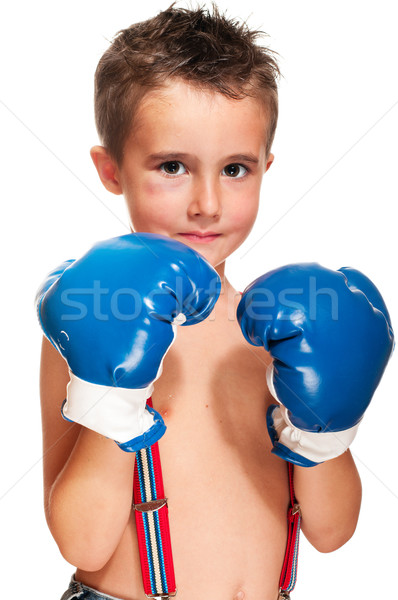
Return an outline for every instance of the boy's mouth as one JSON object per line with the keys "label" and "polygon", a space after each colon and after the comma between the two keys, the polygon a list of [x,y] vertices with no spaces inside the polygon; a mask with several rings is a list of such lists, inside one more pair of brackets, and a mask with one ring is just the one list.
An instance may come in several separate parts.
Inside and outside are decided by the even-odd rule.
{"label": "boy's mouth", "polygon": [[188,240],[200,243],[208,243],[214,240],[222,234],[209,231],[204,232],[196,231],[190,231],[192,232],[180,233],[179,235]]}

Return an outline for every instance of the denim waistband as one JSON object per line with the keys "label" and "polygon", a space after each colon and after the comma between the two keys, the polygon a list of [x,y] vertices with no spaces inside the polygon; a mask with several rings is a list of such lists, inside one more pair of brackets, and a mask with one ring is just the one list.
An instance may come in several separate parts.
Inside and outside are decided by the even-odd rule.
{"label": "denim waistband", "polygon": [[68,589],[65,591],[60,600],[123,600],[113,596],[102,593],[95,589],[85,585],[80,582],[76,581],[73,574]]}
{"label": "denim waistband", "polygon": [[[74,576],[72,576],[68,589],[65,591],[60,600],[75,600],[73,599],[82,600],[122,600],[122,599],[102,593],[95,589],[85,585],[80,582],[76,581]],[[290,600],[290,594],[283,595],[285,593],[278,595],[278,600]]]}

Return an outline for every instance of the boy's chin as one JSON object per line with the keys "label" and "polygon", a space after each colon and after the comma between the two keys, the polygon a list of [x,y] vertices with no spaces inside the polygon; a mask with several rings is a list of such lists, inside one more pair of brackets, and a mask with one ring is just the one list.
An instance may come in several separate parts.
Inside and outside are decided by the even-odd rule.
{"label": "boy's chin", "polygon": [[190,236],[189,234],[173,234],[163,231],[158,231],[138,230],[131,227],[131,232],[138,235],[141,233],[150,233],[156,235],[160,235],[177,241],[191,248],[203,256],[214,269],[218,270],[219,267],[224,264],[227,257],[221,257],[219,253],[215,252],[214,243],[216,245],[218,236],[210,236],[199,239],[194,236]]}

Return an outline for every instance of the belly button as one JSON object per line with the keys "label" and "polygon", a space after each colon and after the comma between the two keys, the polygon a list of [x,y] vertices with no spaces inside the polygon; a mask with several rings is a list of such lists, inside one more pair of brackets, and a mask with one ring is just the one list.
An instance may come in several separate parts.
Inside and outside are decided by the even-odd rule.
{"label": "belly button", "polygon": [[243,600],[245,599],[245,595],[243,591],[240,591],[236,593],[233,599],[234,600]]}

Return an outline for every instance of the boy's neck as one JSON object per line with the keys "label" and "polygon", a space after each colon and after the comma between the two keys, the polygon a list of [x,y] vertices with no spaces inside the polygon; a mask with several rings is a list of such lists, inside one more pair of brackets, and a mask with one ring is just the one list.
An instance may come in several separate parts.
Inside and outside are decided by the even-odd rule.
{"label": "boy's neck", "polygon": [[241,293],[234,288],[225,275],[225,261],[216,267],[216,270],[221,280],[221,289],[219,298],[217,301],[217,312],[220,316],[220,312],[225,314],[229,320],[236,320],[236,309],[241,297]]}

